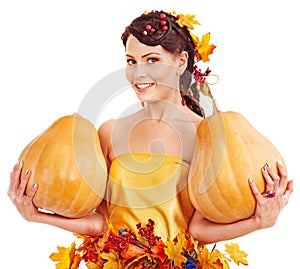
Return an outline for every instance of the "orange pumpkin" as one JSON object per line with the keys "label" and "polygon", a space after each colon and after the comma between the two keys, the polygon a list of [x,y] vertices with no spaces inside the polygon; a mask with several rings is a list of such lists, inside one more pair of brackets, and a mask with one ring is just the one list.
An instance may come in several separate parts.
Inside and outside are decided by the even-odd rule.
{"label": "orange pumpkin", "polygon": [[196,150],[192,160],[188,183],[191,200],[196,210],[209,220],[218,223],[229,223],[248,218],[254,214],[256,202],[248,181],[249,177],[253,178],[259,191],[262,193],[265,189],[265,182],[262,175],[261,168],[268,162],[276,172],[276,163],[279,159],[283,162],[282,156],[270,141],[260,133],[240,114],[236,112],[221,112],[219,111],[209,117],[202,120],[197,129],[197,137],[198,141]]}
{"label": "orange pumpkin", "polygon": [[84,216],[92,212],[99,204],[102,200],[105,192],[106,184],[106,175],[107,173],[105,160],[101,150],[99,138],[96,130],[92,123],[85,119],[75,114],[59,118],[47,129],[26,146],[19,158],[23,163],[22,176],[27,169],[31,170],[31,175],[27,186],[26,193],[31,189],[34,183],[38,183],[38,189],[33,200],[34,204],[39,208],[44,209],[69,218],[76,218]]}

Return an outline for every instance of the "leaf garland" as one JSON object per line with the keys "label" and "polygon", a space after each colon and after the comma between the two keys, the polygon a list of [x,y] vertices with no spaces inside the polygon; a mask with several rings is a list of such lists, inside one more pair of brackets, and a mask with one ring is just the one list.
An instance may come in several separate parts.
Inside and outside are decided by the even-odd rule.
{"label": "leaf garland", "polygon": [[92,237],[75,234],[76,238],[80,243],[76,245],[75,241],[68,247],[57,246],[58,252],[50,254],[50,259],[55,262],[56,269],[78,269],[80,264],[85,263],[88,269],[117,269],[122,268],[126,269],[141,268],[174,268],[172,269],[184,268],[229,269],[229,262],[233,261],[238,265],[248,265],[246,258],[247,254],[239,249],[238,243],[225,244],[226,251],[223,253],[216,249],[209,250],[206,245],[201,245],[189,235],[183,232],[179,233],[174,239],[164,242],[154,234],[154,223],[151,219],[146,226],[142,227],[140,223],[136,225],[139,233],[143,238],[138,240],[136,235],[133,231],[125,229],[120,229],[117,233],[110,223],[109,229],[99,237]]}

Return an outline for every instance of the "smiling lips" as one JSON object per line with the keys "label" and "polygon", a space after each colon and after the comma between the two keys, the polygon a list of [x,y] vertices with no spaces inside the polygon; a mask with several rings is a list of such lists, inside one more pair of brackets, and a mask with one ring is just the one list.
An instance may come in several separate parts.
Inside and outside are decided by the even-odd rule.
{"label": "smiling lips", "polygon": [[143,92],[147,91],[153,84],[154,86],[154,83],[138,83],[134,85],[136,86],[135,87],[138,93],[139,91],[140,93]]}

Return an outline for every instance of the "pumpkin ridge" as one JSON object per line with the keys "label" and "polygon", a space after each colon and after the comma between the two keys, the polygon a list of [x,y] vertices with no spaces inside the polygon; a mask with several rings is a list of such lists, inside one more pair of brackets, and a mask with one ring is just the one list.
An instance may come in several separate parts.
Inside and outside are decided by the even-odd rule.
{"label": "pumpkin ridge", "polygon": [[[226,216],[224,215],[224,211],[223,207],[222,210],[215,201],[218,200],[216,199],[211,199],[211,197],[209,197],[208,192],[205,193],[201,195],[204,197],[206,196],[205,202],[205,206],[203,206],[199,212],[204,215],[204,217],[211,221],[215,222],[219,219],[217,218],[225,218],[226,220]],[[206,217],[209,213],[210,215],[212,210],[214,212],[212,217],[210,218],[208,218]],[[222,199],[224,202],[222,195],[219,195],[218,198],[219,199]],[[220,190],[216,190],[219,192],[220,194]],[[226,204],[226,203],[227,202],[223,203]],[[209,206],[208,204],[209,202]]]}
{"label": "pumpkin ridge", "polygon": [[[38,168],[39,164],[40,157],[43,155],[47,146],[50,142],[50,140],[47,141],[49,142],[46,142],[41,150],[38,155],[36,159],[36,164],[35,169],[36,167],[35,171]],[[47,204],[46,200],[46,196],[43,196],[43,200],[41,200],[41,204],[43,204],[43,205]],[[44,183],[45,187],[43,186],[44,189],[47,194],[49,190],[49,186],[45,184]],[[44,208],[47,210],[49,210],[48,205]],[[44,180],[43,178],[42,180]]]}
{"label": "pumpkin ridge", "polygon": [[[37,161],[38,168],[42,169],[43,170],[42,166],[46,164],[40,162],[39,161],[41,156],[45,154],[47,154],[47,150],[52,147],[52,145],[57,137],[57,131],[48,128],[46,131],[50,136],[47,142],[42,144],[44,145],[38,156]],[[50,211],[57,212],[58,208],[60,208],[60,201],[57,199],[51,199],[55,201],[56,202],[49,204],[49,203],[47,199],[47,195],[46,195],[44,195],[42,200],[40,200],[40,205],[45,209]],[[61,194],[59,195],[64,196],[65,190],[66,181],[62,181],[59,189]],[[43,182],[45,187],[44,188],[44,192],[47,194],[52,191],[50,190],[51,185],[45,183],[45,179],[41,179]],[[59,122],[55,122],[54,125],[58,125]]]}
{"label": "pumpkin ridge", "polygon": [[[45,191],[48,192],[48,188],[45,189],[46,184],[41,185],[45,179],[43,179],[36,177],[36,171],[41,168],[39,166],[41,156],[44,154],[48,144],[49,144],[50,140],[48,140],[45,144],[44,139],[44,135],[47,131],[48,132],[49,128],[41,134],[36,137],[29,145],[28,149],[24,155],[22,154],[23,156],[27,156],[27,155],[36,142],[37,143],[41,146],[38,153],[35,158],[34,162],[31,167],[27,168],[31,169],[31,173],[32,173],[28,183],[26,192],[28,193],[34,183],[38,183],[39,184],[39,188],[44,188]],[[43,205],[48,204],[45,202],[46,196],[39,196],[39,199],[36,198],[36,195],[33,199],[34,204],[38,207],[42,207],[40,206]],[[51,133],[51,138],[54,136],[52,132]],[[49,210],[48,207],[43,209]],[[40,142],[43,141],[43,143]]]}
{"label": "pumpkin ridge", "polygon": [[[231,189],[230,191],[235,193],[238,194],[234,197],[235,201],[231,202],[235,205],[233,209],[232,207],[230,213],[233,219],[237,219],[239,215],[243,215],[242,211],[241,213],[241,208],[244,208],[246,206],[245,201],[242,195],[243,192],[246,184],[244,182],[248,179],[244,178],[240,178],[242,177],[238,175],[236,175],[235,170],[236,161],[238,162],[242,161],[239,158],[238,160],[234,160],[230,162],[227,162],[228,165],[230,170],[228,172],[229,175],[233,175],[234,179],[229,181],[235,183],[230,185]],[[235,122],[230,122],[227,117],[226,121],[228,125],[227,129],[234,130],[231,135],[235,137],[228,140],[233,141],[232,144],[227,143],[229,144],[228,145],[227,152],[229,148],[230,152],[232,152],[237,147],[239,151],[242,145],[243,147],[243,134],[242,134],[234,123]],[[237,117],[235,118],[240,118],[241,116],[239,113],[235,114],[231,112],[230,113],[231,115]],[[243,125],[242,130],[246,129],[245,128],[245,121]],[[245,158],[248,160],[250,156],[246,155]],[[227,158],[230,159],[230,157],[228,154]],[[250,191],[250,187],[248,184],[249,189]],[[249,161],[244,162],[249,163]],[[241,130],[240,126],[239,127]]]}
{"label": "pumpkin ridge", "polygon": [[[218,192],[217,193],[217,195],[215,195],[214,199],[209,198],[209,199],[214,207],[214,217],[213,217],[209,220],[215,221],[219,218],[223,218],[227,219],[229,217],[225,215],[224,216],[224,212],[228,212],[227,211],[231,212],[231,209],[226,201],[226,200],[223,195],[223,191],[224,189],[221,185],[221,187],[218,186],[222,183],[218,181],[216,186],[212,186],[214,189],[214,193]],[[219,203],[223,205],[225,207],[222,207],[218,206]],[[207,194],[208,196],[208,193]]]}
{"label": "pumpkin ridge", "polygon": [[[221,170],[224,160],[226,148],[225,145],[226,142],[224,130],[224,121],[222,117],[216,115],[216,117],[212,117],[205,119],[199,124],[197,133],[198,137],[198,142],[199,144],[201,137],[205,137],[207,133],[211,139],[210,144],[202,143],[204,147],[203,149],[200,149],[200,157],[204,160],[202,168],[203,172],[202,174],[203,178],[199,187],[199,193],[203,193],[209,190],[212,185],[213,185],[215,180],[218,176]],[[217,120],[217,129],[215,123]],[[221,139],[218,138],[221,133]],[[209,151],[209,156],[207,155]],[[209,160],[206,158],[209,157]]]}

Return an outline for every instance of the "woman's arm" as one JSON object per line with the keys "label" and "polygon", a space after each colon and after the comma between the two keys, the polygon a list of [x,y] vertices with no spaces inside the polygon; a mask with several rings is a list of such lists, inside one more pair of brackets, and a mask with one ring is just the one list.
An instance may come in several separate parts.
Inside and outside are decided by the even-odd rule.
{"label": "woman's arm", "polygon": [[287,174],[282,164],[278,161],[277,165],[278,169],[278,176],[270,167],[266,166],[262,169],[263,175],[266,182],[266,190],[271,190],[276,192],[276,197],[267,197],[259,192],[253,180],[249,179],[249,183],[257,202],[255,213],[251,218],[228,224],[222,224],[214,223],[204,218],[199,212],[195,212],[190,221],[189,227],[189,231],[195,239],[199,240],[203,245],[236,238],[248,234],[257,230],[272,227],[275,223],[281,211],[288,202],[290,196],[293,191],[293,181],[287,181]]}
{"label": "woman's arm", "polygon": [[33,203],[33,198],[39,186],[34,185],[28,194],[29,195],[25,195],[25,191],[28,181],[30,177],[30,171],[27,171],[22,179],[20,179],[22,168],[22,162],[15,165],[11,173],[10,178],[10,185],[7,193],[21,215],[28,221],[42,223],[52,225],[63,229],[75,233],[93,236],[99,235],[106,230],[107,226],[106,224],[105,211],[105,207],[103,202],[95,212],[87,216],[80,218],[72,219],[49,213],[45,213],[40,211]]}
{"label": "woman's arm", "polygon": [[[33,202],[33,198],[39,186],[35,184],[27,195],[25,195],[25,191],[30,175],[30,170],[25,173],[23,178],[19,178],[21,177],[22,166],[23,164],[21,161],[15,165],[10,175],[10,185],[7,193],[19,212],[27,221],[48,224],[75,233],[92,236],[97,236],[104,232],[107,228],[107,211],[106,202],[104,199],[102,202],[94,212],[87,216],[80,218],[68,218],[54,214],[43,212],[36,207]],[[107,169],[109,169],[110,163],[109,155],[111,146],[111,132],[114,121],[108,121],[102,125],[98,133],[102,150],[105,158],[106,159]]]}

